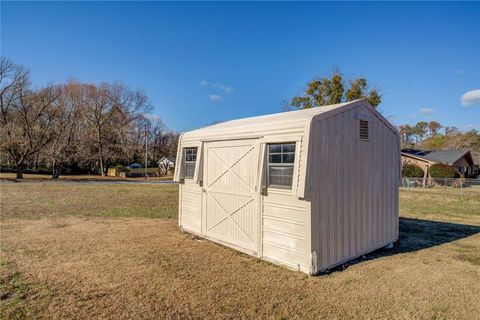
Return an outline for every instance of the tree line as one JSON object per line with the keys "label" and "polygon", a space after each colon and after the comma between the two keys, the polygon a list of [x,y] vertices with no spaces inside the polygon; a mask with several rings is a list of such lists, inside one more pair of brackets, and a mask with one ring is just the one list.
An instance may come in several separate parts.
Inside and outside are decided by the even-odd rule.
{"label": "tree line", "polygon": [[147,161],[152,164],[162,157],[175,157],[179,134],[166,128],[160,120],[149,117],[152,107],[150,100],[141,90],[133,90],[118,82],[94,84],[71,81],[60,84],[51,84],[38,88],[33,87],[29,70],[3,57],[0,62],[0,142],[1,164],[3,168],[12,168],[17,172],[17,179],[22,179],[25,169],[46,169],[51,171],[53,178],[58,178],[64,170],[83,172],[95,172],[104,176],[109,167],[120,164],[125,165],[132,162],[144,162],[145,141],[147,142],[150,155]]}
{"label": "tree line", "polygon": [[474,129],[464,132],[453,126],[444,126],[436,121],[420,121],[413,125],[405,124],[398,127],[401,139],[402,148],[413,148],[431,150],[443,150],[466,149],[471,149],[473,154],[480,154],[480,134],[478,130]]}

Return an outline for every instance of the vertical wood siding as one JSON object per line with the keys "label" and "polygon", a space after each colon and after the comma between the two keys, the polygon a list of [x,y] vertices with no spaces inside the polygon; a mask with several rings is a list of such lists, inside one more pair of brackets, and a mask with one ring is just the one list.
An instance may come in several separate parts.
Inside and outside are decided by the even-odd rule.
{"label": "vertical wood siding", "polygon": [[[397,135],[367,109],[361,106],[329,118],[320,119],[312,124],[310,142],[312,146],[311,158],[312,164],[310,172],[313,190],[312,197],[312,250],[316,250],[318,270],[325,269],[386,245],[387,243],[398,239],[398,221],[399,147]],[[359,140],[359,120],[354,117],[358,111],[369,116],[369,141]]]}

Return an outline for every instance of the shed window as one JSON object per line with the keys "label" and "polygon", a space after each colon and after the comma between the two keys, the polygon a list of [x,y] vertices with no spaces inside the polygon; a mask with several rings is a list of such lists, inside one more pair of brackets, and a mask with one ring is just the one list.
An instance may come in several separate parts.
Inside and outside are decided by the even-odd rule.
{"label": "shed window", "polygon": [[195,169],[197,156],[197,147],[192,147],[188,148],[184,148],[184,152],[185,174],[185,178],[193,178],[195,173]]}
{"label": "shed window", "polygon": [[360,140],[368,140],[369,138],[369,125],[368,121],[364,120],[359,120],[359,136]]}
{"label": "shed window", "polygon": [[295,155],[295,143],[283,143],[279,144],[268,144],[268,186],[270,187],[286,189],[291,189],[292,185],[294,167]]}

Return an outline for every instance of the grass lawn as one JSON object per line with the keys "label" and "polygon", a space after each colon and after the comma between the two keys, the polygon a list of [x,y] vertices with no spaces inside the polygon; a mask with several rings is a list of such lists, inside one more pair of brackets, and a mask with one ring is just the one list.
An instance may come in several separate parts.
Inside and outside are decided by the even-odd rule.
{"label": "grass lawn", "polygon": [[[144,174],[145,170],[145,168],[132,168],[128,170],[130,171],[128,172],[133,173],[137,173]],[[147,167],[147,172],[150,174],[155,174],[160,169],[157,167],[149,167],[148,169]]]}
{"label": "grass lawn", "polygon": [[420,188],[407,190],[402,188],[400,192],[400,216],[405,217],[419,219],[445,221],[462,223],[480,225],[480,189],[470,188],[474,190],[465,189],[460,194],[460,190],[455,188],[447,188],[437,187],[439,188],[424,189]]}
{"label": "grass lawn", "polygon": [[175,218],[177,207],[177,185],[86,185],[66,183],[39,182],[35,183],[0,183],[0,319],[48,318],[75,319],[109,318],[156,319],[208,319],[257,318],[282,319],[322,318],[441,319],[478,319],[480,310],[480,194],[471,193],[460,199],[457,193],[442,193],[436,190],[401,191],[400,239],[394,250],[375,252],[341,270],[317,277],[312,277],[265,262],[179,231]]}
{"label": "grass lawn", "polygon": [[[145,180],[144,177],[132,178],[123,178],[118,176],[114,177],[107,176],[93,175],[64,175],[59,178],[60,181],[71,181],[75,182],[92,181],[118,181],[116,180],[125,181],[141,181]],[[40,182],[45,181],[52,180],[51,175],[41,174],[23,174],[25,181],[30,182]],[[9,181],[14,181],[16,178],[16,173],[0,172],[0,181],[4,180]],[[149,177],[148,180],[172,180],[174,175],[165,175],[167,176],[155,177]]]}

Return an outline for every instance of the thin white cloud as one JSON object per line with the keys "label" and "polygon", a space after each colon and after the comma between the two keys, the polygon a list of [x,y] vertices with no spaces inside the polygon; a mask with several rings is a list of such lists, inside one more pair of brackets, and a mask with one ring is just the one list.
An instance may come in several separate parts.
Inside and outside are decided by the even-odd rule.
{"label": "thin white cloud", "polygon": [[435,110],[430,108],[422,108],[418,111],[424,115],[429,116],[435,113]]}
{"label": "thin white cloud", "polygon": [[227,93],[233,93],[235,90],[231,87],[225,86],[227,87],[223,88],[224,92]]}
{"label": "thin white cloud", "polygon": [[231,87],[223,84],[216,83],[212,85],[214,86],[213,87],[217,88],[224,91],[226,93],[233,93],[234,91],[235,90]]}
{"label": "thin white cloud", "polygon": [[209,97],[210,100],[214,102],[218,102],[224,99],[223,98],[223,97],[219,95],[215,94],[210,94]]}
{"label": "thin white cloud", "polygon": [[202,80],[200,83],[200,85],[206,87],[206,86],[210,86],[214,88],[218,89],[224,92],[225,93],[230,93],[228,94],[235,92],[235,90],[233,87],[220,83],[215,83],[211,84],[207,81],[206,80]]}
{"label": "thin white cloud", "polygon": [[480,89],[474,89],[476,90],[471,90],[462,95],[460,99],[462,105],[465,106],[470,106],[476,104],[480,104]]}

